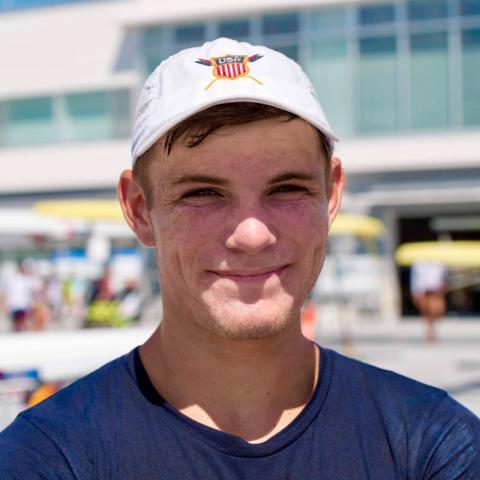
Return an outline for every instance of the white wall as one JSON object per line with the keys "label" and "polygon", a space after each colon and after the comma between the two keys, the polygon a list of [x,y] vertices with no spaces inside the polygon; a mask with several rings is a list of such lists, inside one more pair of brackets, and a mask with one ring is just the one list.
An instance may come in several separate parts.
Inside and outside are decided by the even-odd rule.
{"label": "white wall", "polygon": [[0,15],[0,51],[1,67],[0,98],[14,98],[82,90],[96,90],[118,86],[134,85],[137,80],[136,71],[115,71],[115,63],[121,49],[124,38],[124,28],[118,14],[128,6],[132,10],[134,2],[93,2],[85,5],[67,5],[56,7],[25,10]]}
{"label": "white wall", "polygon": [[115,188],[121,171],[130,166],[130,147],[128,139],[115,141],[75,143],[69,144],[60,144],[48,146],[22,147],[0,150],[0,163],[1,167],[0,182],[0,193],[17,193],[33,191],[53,191],[57,190]]}

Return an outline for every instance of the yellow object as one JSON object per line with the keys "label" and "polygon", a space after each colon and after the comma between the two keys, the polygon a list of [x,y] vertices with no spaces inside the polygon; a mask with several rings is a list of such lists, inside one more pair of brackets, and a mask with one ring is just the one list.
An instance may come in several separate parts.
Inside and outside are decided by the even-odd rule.
{"label": "yellow object", "polygon": [[404,244],[398,247],[395,254],[396,263],[402,266],[409,266],[418,261],[435,261],[451,267],[470,267],[468,268],[480,267],[480,241],[462,241],[457,241],[418,242]]}
{"label": "yellow object", "polygon": [[385,231],[385,226],[381,221],[373,217],[362,215],[358,215],[344,213],[337,215],[337,216],[332,225],[330,232],[331,235],[351,235],[368,238],[380,237]]}
{"label": "yellow object", "polygon": [[30,407],[36,405],[49,397],[55,393],[59,390],[58,386],[52,384],[46,383],[39,386],[30,396],[27,402],[27,406]]}
{"label": "yellow object", "polygon": [[70,218],[75,218],[89,220],[123,220],[123,215],[120,206],[117,200],[100,199],[96,200],[92,199],[70,200],[39,201],[34,206],[34,210],[38,213],[46,215]]}

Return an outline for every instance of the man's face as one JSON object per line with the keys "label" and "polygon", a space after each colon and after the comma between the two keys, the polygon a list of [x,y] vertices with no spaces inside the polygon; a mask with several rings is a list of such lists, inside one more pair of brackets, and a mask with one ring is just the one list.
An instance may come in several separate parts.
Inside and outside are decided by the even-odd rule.
{"label": "man's face", "polygon": [[149,175],[153,201],[147,217],[153,235],[164,308],[164,321],[188,323],[190,327],[206,329],[226,339],[255,339],[271,337],[284,330],[291,321],[298,320],[299,312],[320,271],[323,262],[328,228],[339,204],[343,179],[339,162],[335,159],[332,166],[331,189],[333,193],[329,198],[325,173],[325,160],[316,131],[303,120],[270,119],[218,130],[194,148],[187,148],[179,140],[167,157],[159,147],[149,165]]}

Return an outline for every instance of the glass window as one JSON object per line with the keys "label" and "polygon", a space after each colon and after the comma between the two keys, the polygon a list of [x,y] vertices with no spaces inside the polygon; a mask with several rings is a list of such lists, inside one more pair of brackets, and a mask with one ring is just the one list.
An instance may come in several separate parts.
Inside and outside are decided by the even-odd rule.
{"label": "glass window", "polygon": [[312,28],[316,31],[341,30],[345,30],[347,23],[347,9],[344,7],[335,7],[333,8],[323,8],[316,11],[312,12]]}
{"label": "glass window", "polygon": [[71,141],[94,140],[123,137],[128,136],[130,131],[130,93],[128,89],[109,92],[94,92],[73,94],[53,99],[48,97],[14,100],[0,104],[0,144],[13,145],[21,145],[36,144],[62,140]]}
{"label": "glass window", "polygon": [[352,103],[352,80],[347,59],[347,42],[344,38],[340,39],[319,41],[313,44],[311,50],[311,58],[305,63],[305,68],[318,94],[321,104],[334,131],[341,137],[353,134],[353,116],[351,111]]}
{"label": "glass window", "polygon": [[272,39],[266,38],[264,44],[266,46],[282,53],[288,57],[298,62],[299,48],[298,44],[294,44],[282,42],[268,41]]}
{"label": "glass window", "polygon": [[250,30],[250,23],[248,19],[232,19],[219,22],[218,28],[219,36],[237,39],[244,39],[249,36]]}
{"label": "glass window", "polygon": [[[158,65],[163,60],[167,57],[169,52],[165,50],[167,32],[166,28],[158,27],[148,27],[143,32],[142,44],[144,57],[145,71],[146,74],[150,74]],[[175,47],[171,43],[168,45]]]}
{"label": "glass window", "polygon": [[6,134],[7,116],[7,108],[8,104],[5,102],[0,102],[0,146],[3,146],[6,142],[6,137],[5,139]]}
{"label": "glass window", "polygon": [[153,71],[165,58],[166,57],[159,52],[154,52],[156,53],[147,53],[145,58],[146,74],[148,75],[153,72]]}
{"label": "glass window", "polygon": [[55,140],[56,133],[53,116],[52,98],[47,97],[35,98],[8,101],[7,112],[6,143],[14,145],[19,144],[29,144],[49,142]]}
{"label": "glass window", "polygon": [[463,83],[463,101],[464,121],[465,125],[480,125],[480,33],[480,28],[476,29],[466,30],[462,33],[463,59],[462,57]]}
{"label": "glass window", "polygon": [[299,49],[298,45],[286,45],[282,46],[273,46],[274,49],[282,53],[293,60],[298,62]]}
{"label": "glass window", "polygon": [[373,38],[365,38],[361,39],[360,44],[360,51],[361,55],[366,56],[370,56],[386,54],[390,53],[395,52],[396,48],[396,37],[375,37]]}
{"label": "glass window", "polygon": [[449,101],[447,32],[443,33],[421,34],[412,35],[410,39],[411,61],[411,100],[412,128],[436,127],[447,126],[449,122]]}
{"label": "glass window", "polygon": [[293,33],[298,31],[299,26],[299,22],[298,13],[286,13],[288,14],[266,15],[262,19],[262,30],[264,34],[269,35],[280,34]]}
{"label": "glass window", "polygon": [[398,126],[397,97],[397,75],[396,42],[395,37],[377,37],[373,38],[363,38],[360,42],[360,51],[358,93],[359,100],[358,105],[359,110],[356,116],[358,130],[363,133],[380,132],[395,130]]}
{"label": "glass window", "polygon": [[129,137],[131,132],[131,118],[130,114],[131,104],[130,90],[117,90],[109,93],[109,98],[110,114],[113,120],[113,137],[118,138]]}
{"label": "glass window", "polygon": [[359,23],[363,25],[370,25],[375,24],[390,23],[395,20],[395,8],[393,4],[387,3],[389,4],[380,4],[364,5],[359,7],[358,13],[359,19]]}
{"label": "glass window", "polygon": [[480,15],[480,1],[478,0],[461,0],[461,14],[465,16],[472,15]]}
{"label": "glass window", "polygon": [[149,75],[153,72],[164,59],[164,56],[159,52],[157,52],[153,54],[147,54],[145,57],[145,62],[146,74]]}
{"label": "glass window", "polygon": [[408,9],[408,16],[410,20],[425,20],[442,18],[446,18],[448,14],[448,7],[447,0],[409,0],[407,5]]}
{"label": "glass window", "polygon": [[2,1],[0,0],[0,10],[8,10],[25,8],[38,7],[53,5],[84,2],[88,0],[4,0]]}
{"label": "glass window", "polygon": [[161,48],[164,40],[164,29],[159,27],[152,27],[150,28],[146,28],[143,32],[143,39],[144,47],[148,49],[156,49]]}
{"label": "glass window", "polygon": [[177,26],[174,30],[174,39],[176,43],[190,44],[192,45],[196,44],[201,43],[205,40],[205,24],[192,24],[190,25],[181,25]]}
{"label": "glass window", "polygon": [[112,137],[113,129],[113,120],[109,110],[107,92],[93,92],[69,95],[65,97],[65,107],[67,119],[65,126],[65,131],[64,135],[66,140],[82,140],[103,139]]}

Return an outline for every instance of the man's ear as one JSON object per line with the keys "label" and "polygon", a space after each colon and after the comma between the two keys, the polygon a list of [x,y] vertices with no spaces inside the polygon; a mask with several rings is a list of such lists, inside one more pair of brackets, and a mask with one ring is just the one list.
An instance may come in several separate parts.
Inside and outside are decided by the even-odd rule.
{"label": "man's ear", "polygon": [[151,219],[145,196],[142,189],[135,179],[131,170],[124,170],[120,177],[117,189],[118,198],[126,221],[141,243],[147,247],[154,247],[154,242],[153,226],[151,223]]}
{"label": "man's ear", "polygon": [[331,165],[328,190],[328,204],[329,228],[332,224],[340,207],[342,196],[345,184],[344,174],[340,159],[334,156],[331,161]]}

